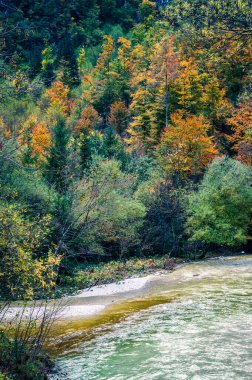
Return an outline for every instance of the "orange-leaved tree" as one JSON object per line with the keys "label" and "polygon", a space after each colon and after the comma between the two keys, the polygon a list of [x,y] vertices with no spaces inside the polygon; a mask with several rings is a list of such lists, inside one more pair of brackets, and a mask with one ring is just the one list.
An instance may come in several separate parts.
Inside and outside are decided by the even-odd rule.
{"label": "orange-leaved tree", "polygon": [[183,112],[176,112],[171,115],[169,128],[165,129],[162,135],[160,144],[157,151],[157,158],[164,170],[169,173],[174,173],[182,177],[197,174],[209,164],[218,153],[214,143],[212,137],[208,136],[208,132],[210,128],[210,124],[206,121],[202,115],[198,116],[187,114],[183,114]]}
{"label": "orange-leaved tree", "polygon": [[83,132],[87,133],[91,132],[94,128],[100,124],[101,124],[102,120],[98,113],[92,105],[88,105],[83,108],[83,109],[80,116],[76,122],[75,131],[79,134]]}
{"label": "orange-leaved tree", "polygon": [[111,126],[115,128],[116,133],[121,134],[126,130],[128,122],[129,112],[123,101],[120,100],[113,103],[110,108],[110,113],[108,119],[108,121]]}
{"label": "orange-leaved tree", "polygon": [[45,161],[51,142],[51,133],[47,126],[42,122],[38,120],[37,116],[31,115],[26,121],[22,127],[19,134],[18,141],[20,146],[22,161],[27,164],[35,163],[40,164]]}
{"label": "orange-leaved tree", "polygon": [[252,165],[252,101],[243,102],[238,104],[238,107],[233,109],[233,113],[231,117],[227,121],[231,127],[233,132],[231,136],[227,136],[233,145],[232,149],[236,154],[236,158],[248,165]]}
{"label": "orange-leaved tree", "polygon": [[70,90],[69,86],[65,85],[62,81],[55,81],[50,89],[46,91],[46,95],[48,96],[50,106],[60,111],[64,114],[69,115],[71,110],[71,106],[72,104],[70,99],[69,98],[69,94]]}

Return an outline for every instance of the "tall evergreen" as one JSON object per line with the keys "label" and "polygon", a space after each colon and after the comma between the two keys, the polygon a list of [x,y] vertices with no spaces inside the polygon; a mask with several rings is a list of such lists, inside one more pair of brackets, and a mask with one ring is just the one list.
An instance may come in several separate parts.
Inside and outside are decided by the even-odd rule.
{"label": "tall evergreen", "polygon": [[81,166],[82,170],[87,170],[91,163],[91,150],[88,134],[85,130],[81,135],[80,146],[80,154]]}
{"label": "tall evergreen", "polygon": [[46,170],[46,176],[48,181],[51,186],[54,186],[57,191],[61,194],[66,193],[68,186],[69,181],[68,170],[68,154],[69,134],[64,120],[61,116],[57,119],[54,129],[53,127],[52,143],[47,161]]}

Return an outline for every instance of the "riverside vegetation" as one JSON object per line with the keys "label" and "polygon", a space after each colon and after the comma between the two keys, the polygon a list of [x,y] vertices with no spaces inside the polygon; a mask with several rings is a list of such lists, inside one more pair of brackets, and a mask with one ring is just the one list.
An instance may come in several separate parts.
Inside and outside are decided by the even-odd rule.
{"label": "riverside vegetation", "polygon": [[[252,174],[252,127],[251,68],[252,14],[249,0],[187,0],[169,1],[162,5],[148,0],[71,0],[66,2],[22,1],[1,2],[0,85],[0,297],[2,301],[42,299],[55,296],[67,288],[76,289],[99,282],[114,280],[156,266],[161,269],[167,257],[187,259],[202,258],[207,252],[249,250],[251,246]],[[3,325],[0,345],[5,354],[0,357],[1,379],[7,379],[8,373],[15,378],[30,379],[32,366],[36,366],[37,379],[43,379],[47,372],[41,364],[41,347],[32,357],[24,352],[33,339],[17,343]],[[9,361],[9,354],[18,344],[22,346],[22,355],[15,362]]]}

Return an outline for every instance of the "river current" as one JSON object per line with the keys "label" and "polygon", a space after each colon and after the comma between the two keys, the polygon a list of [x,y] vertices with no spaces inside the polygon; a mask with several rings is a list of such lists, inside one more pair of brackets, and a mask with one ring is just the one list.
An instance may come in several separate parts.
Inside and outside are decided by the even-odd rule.
{"label": "river current", "polygon": [[[56,357],[56,361],[65,374],[62,378],[72,380],[206,380],[252,380],[252,256],[218,259],[187,265],[153,283],[143,295],[117,304],[113,307],[109,308],[99,317],[84,323],[80,321],[71,324],[62,331],[58,339],[54,338],[51,343],[52,351]],[[63,335],[67,339],[62,343]]]}

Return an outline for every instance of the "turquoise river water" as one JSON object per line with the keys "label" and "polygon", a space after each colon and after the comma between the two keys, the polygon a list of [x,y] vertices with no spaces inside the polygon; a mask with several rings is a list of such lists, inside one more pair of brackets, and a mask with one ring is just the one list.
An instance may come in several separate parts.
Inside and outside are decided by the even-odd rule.
{"label": "turquoise river water", "polygon": [[73,380],[209,380],[252,380],[252,256],[234,258],[216,259],[184,266],[172,273],[159,278],[140,294],[135,294],[130,299],[122,300],[99,315],[84,321],[78,320],[59,325],[51,339],[49,346],[58,364],[66,374],[61,378]]}

